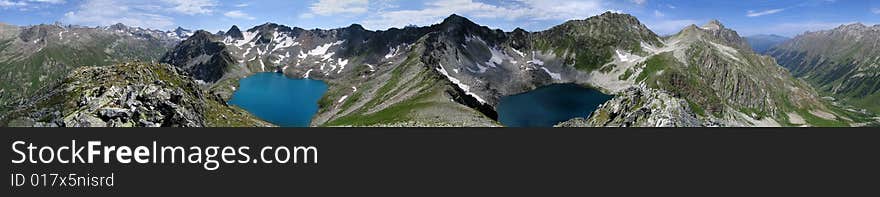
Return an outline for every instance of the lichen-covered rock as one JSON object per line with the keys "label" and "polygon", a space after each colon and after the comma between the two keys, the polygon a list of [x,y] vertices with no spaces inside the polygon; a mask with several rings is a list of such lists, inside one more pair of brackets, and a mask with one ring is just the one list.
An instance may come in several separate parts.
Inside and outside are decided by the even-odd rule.
{"label": "lichen-covered rock", "polygon": [[707,126],[691,110],[685,100],[673,97],[664,91],[642,87],[632,87],[622,92],[617,96],[599,107],[597,110],[592,113],[586,122],[586,126],[601,127],[690,127]]}
{"label": "lichen-covered rock", "polygon": [[[74,127],[187,127],[230,126],[229,117],[236,117],[236,123],[245,126],[271,126],[271,124],[261,121],[237,109],[217,103],[215,99],[209,99],[191,78],[184,76],[178,68],[165,64],[126,63],[126,64],[102,67],[86,67],[78,69],[68,76],[55,93],[43,100],[37,106],[25,111],[46,111],[41,108],[60,108],[59,113],[25,113],[19,120],[37,120],[28,125],[28,121],[12,121],[20,124],[10,126],[51,126]],[[218,117],[227,117],[222,120]]]}
{"label": "lichen-covered rock", "polygon": [[556,127],[589,127],[589,125],[587,121],[587,119],[580,117],[576,118],[574,118],[567,121],[561,122],[553,126]]}

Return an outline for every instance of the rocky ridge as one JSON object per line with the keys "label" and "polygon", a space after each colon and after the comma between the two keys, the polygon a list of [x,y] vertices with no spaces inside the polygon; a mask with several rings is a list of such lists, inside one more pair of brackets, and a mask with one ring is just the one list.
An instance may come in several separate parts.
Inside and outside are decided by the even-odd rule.
{"label": "rocky ridge", "polygon": [[72,72],[54,92],[39,101],[32,107],[14,111],[11,115],[0,118],[0,123],[9,126],[88,127],[176,127],[273,126],[252,116],[243,110],[228,106],[220,97],[207,94],[183,71],[166,64],[126,63],[118,65],[99,67],[82,67]]}
{"label": "rocky ridge", "polygon": [[167,50],[174,47],[182,38],[173,32],[130,27],[120,24],[102,27],[86,27],[60,24],[25,26],[4,25],[0,25],[0,90],[0,115],[8,110],[17,108],[28,104],[32,97],[47,93],[53,88],[58,85],[67,74],[74,69],[81,66],[101,66],[134,61],[158,61]]}

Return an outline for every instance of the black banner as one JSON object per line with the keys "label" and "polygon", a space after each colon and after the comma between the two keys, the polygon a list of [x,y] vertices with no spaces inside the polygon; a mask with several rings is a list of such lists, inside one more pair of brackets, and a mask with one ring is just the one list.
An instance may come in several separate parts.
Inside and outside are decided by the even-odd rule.
{"label": "black banner", "polygon": [[[481,129],[477,128],[373,129],[320,128],[316,129],[7,129],[5,159],[9,196],[57,194],[76,194],[92,196],[117,196],[121,194],[180,195],[184,194],[207,195],[255,194],[272,193],[292,196],[303,195],[334,196],[348,195],[393,196],[450,195],[475,196],[527,195],[554,196],[578,196],[610,192],[611,196],[696,194],[703,196],[739,194],[752,195],[832,194],[836,196],[861,196],[876,186],[877,171],[878,134],[872,129],[616,129],[595,128],[543,130],[539,129]],[[202,164],[161,163],[144,156],[139,164],[132,156],[129,164],[119,163],[115,155],[107,155],[109,163],[104,163],[105,155],[96,156],[93,163],[39,163],[41,159],[49,159],[49,149],[39,158],[40,146],[56,148],[71,145],[75,139],[76,146],[86,146],[89,141],[101,141],[102,148],[127,146],[133,150],[140,145],[152,150],[154,141],[158,146],[217,147],[217,155],[222,155],[222,147],[234,147],[234,163],[220,163],[215,170],[209,170]],[[274,152],[282,146],[292,151],[296,147],[314,147],[316,151],[311,163],[278,163],[285,158],[283,152],[277,161]],[[19,140],[18,151],[28,155],[27,143],[33,143],[37,162],[12,163],[23,158],[13,146]],[[238,147],[249,147],[247,160],[239,154]],[[271,146],[268,157],[260,154],[260,148]],[[57,154],[68,160],[68,149]],[[264,163],[262,156],[273,163]]]}

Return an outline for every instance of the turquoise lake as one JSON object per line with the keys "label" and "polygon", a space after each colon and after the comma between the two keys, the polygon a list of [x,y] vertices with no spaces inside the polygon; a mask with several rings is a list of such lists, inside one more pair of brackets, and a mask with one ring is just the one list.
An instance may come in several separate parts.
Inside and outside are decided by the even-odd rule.
{"label": "turquoise lake", "polygon": [[329,87],[323,81],[307,79],[294,79],[288,78],[281,73],[269,72],[264,73],[258,73],[240,80],[240,85],[229,102],[229,104],[243,108],[258,117],[264,120],[282,127],[308,127],[313,116],[317,113],[318,107],[318,102]]}
{"label": "turquoise lake", "polygon": [[586,117],[598,108],[598,106],[612,98],[612,96],[604,94],[599,91],[574,84],[553,84],[520,94],[502,97],[496,109],[499,116],[499,120],[504,126],[511,127],[551,127],[560,122],[566,121],[578,117]]}

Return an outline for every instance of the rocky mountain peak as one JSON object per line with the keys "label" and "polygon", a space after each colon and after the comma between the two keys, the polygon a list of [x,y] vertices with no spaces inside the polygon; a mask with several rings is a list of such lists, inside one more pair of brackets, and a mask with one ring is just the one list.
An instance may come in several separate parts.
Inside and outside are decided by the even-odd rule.
{"label": "rocky mountain peak", "polygon": [[[657,46],[661,44],[658,36],[644,25],[635,17],[631,15],[609,11],[599,15],[580,20],[571,20],[543,32],[538,33],[553,39],[569,37],[579,39],[612,41],[607,44],[618,45],[614,47],[623,47],[634,51],[641,42],[645,42]],[[564,42],[561,39],[556,41]]]}
{"label": "rocky mountain peak", "polygon": [[448,29],[453,29],[465,27],[478,27],[479,25],[466,18],[456,14],[453,14],[448,17],[442,21],[440,25],[447,28]]}
{"label": "rocky mountain peak", "polygon": [[711,20],[702,26],[701,27],[702,29],[711,30],[720,30],[725,28],[723,24],[718,20],[717,19],[713,19]]}
{"label": "rocky mountain peak", "polygon": [[128,29],[128,26],[127,26],[122,23],[117,23],[108,27],[110,28],[108,29],[115,30],[124,30]]}
{"label": "rocky mountain peak", "polygon": [[445,20],[441,23],[455,23],[470,22],[470,20],[462,16],[455,14],[451,14],[451,15],[444,19]]}
{"label": "rocky mountain peak", "polygon": [[648,28],[641,23],[637,18],[631,15],[617,12],[608,11],[600,15],[590,17],[584,20],[573,20],[565,23],[571,25],[586,25],[597,26],[605,28],[606,27],[615,26],[627,29],[627,31],[636,32],[640,34],[645,33],[652,32]]}
{"label": "rocky mountain peak", "polygon": [[629,14],[619,12],[611,11],[607,11],[597,16],[591,17],[592,18],[596,17],[597,18],[618,18],[629,19],[633,19],[637,20],[637,18]]}
{"label": "rocky mountain peak", "polygon": [[178,27],[173,31],[176,33],[180,35],[192,32],[191,30],[185,29],[179,26],[180,27]]}
{"label": "rocky mountain peak", "polygon": [[241,31],[238,26],[234,25],[229,29],[229,30],[225,32],[227,36],[231,37],[235,39],[244,39],[244,37]]}
{"label": "rocky mountain peak", "polygon": [[275,23],[268,22],[261,25],[257,26],[256,26],[246,31],[250,32],[254,32],[256,31],[263,32],[271,32],[277,30],[285,31],[289,31],[291,28],[286,26],[277,24]]}
{"label": "rocky mountain peak", "polygon": [[847,30],[854,29],[863,29],[868,27],[859,22],[858,22],[856,23],[855,23],[843,25],[840,26],[839,29]]}
{"label": "rocky mountain peak", "polygon": [[743,38],[735,31],[731,29],[725,27],[719,20],[714,19],[701,26],[691,25],[687,27],[678,34],[691,35],[704,35],[700,37],[720,41],[729,46],[745,50],[751,50],[751,48],[747,41]]}
{"label": "rocky mountain peak", "polygon": [[214,35],[213,34],[204,30],[198,30],[192,34],[191,38],[199,38],[197,39],[206,38],[210,38]]}
{"label": "rocky mountain peak", "polygon": [[222,42],[216,41],[214,35],[209,32],[202,30],[198,30],[192,36],[178,44],[174,50],[168,51],[160,61],[161,62],[170,64],[182,69],[195,79],[213,83],[221,78],[226,65],[230,65],[235,60],[228,52],[225,45]]}
{"label": "rocky mountain peak", "polygon": [[865,25],[862,23],[851,23],[853,24],[848,24],[842,25],[830,31],[835,32],[842,32],[847,33],[860,34],[861,32],[880,31],[880,25],[869,26]]}
{"label": "rocky mountain peak", "polygon": [[350,26],[346,28],[350,30],[361,31],[366,31],[366,30],[362,25],[358,24],[353,24],[351,25]]}
{"label": "rocky mountain peak", "polygon": [[48,25],[42,24],[44,25],[38,25],[32,26],[22,29],[22,31],[19,35],[20,39],[25,42],[29,42],[43,39],[49,36],[53,32],[59,31],[63,28],[53,25]]}

